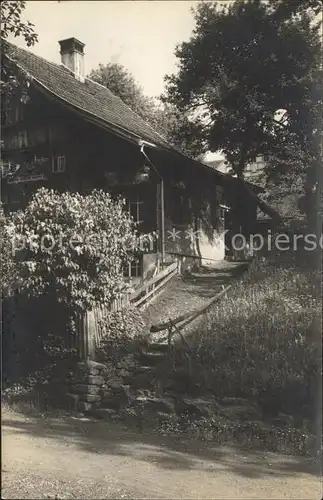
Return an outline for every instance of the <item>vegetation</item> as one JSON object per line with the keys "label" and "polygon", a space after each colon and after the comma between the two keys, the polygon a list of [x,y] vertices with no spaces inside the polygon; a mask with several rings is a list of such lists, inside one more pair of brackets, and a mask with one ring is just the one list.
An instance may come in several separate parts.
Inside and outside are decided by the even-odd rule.
{"label": "vegetation", "polygon": [[1,1],[0,18],[1,58],[1,93],[7,97],[16,97],[20,100],[25,100],[27,92],[28,79],[24,73],[15,69],[6,58],[6,41],[9,36],[17,37],[22,36],[25,42],[28,47],[33,46],[38,40],[38,36],[34,29],[34,25],[29,21],[23,21],[23,15],[26,5],[25,1],[6,1]]}
{"label": "vegetation", "polygon": [[142,317],[142,313],[137,309],[133,307],[128,307],[118,311],[112,311],[103,318],[100,324],[102,339],[98,348],[97,357],[98,361],[111,361],[115,364],[134,351],[136,345],[142,342],[142,335],[146,327],[145,323]]}
{"label": "vegetation", "polygon": [[[244,398],[257,402],[262,409],[266,421],[280,416],[287,417],[289,424],[288,439],[301,439],[300,429],[306,426],[306,435],[315,434],[317,422],[320,414],[320,382],[322,374],[321,335],[320,331],[321,319],[320,277],[304,264],[306,255],[290,254],[281,254],[256,260],[250,269],[230,291],[228,297],[212,308],[200,329],[194,336],[194,346],[191,351],[191,366],[189,367],[185,357],[177,359],[177,369],[185,372],[192,388],[197,389],[199,394],[211,393],[219,398],[225,397]],[[198,432],[217,432],[217,424],[205,421]],[[272,447],[279,435],[272,430]],[[285,436],[281,435],[280,439],[286,444]],[[237,433],[237,421],[234,426]],[[251,440],[251,428],[248,432]],[[304,451],[304,443],[300,446]],[[295,445],[299,446],[299,440]]]}
{"label": "vegetation", "polygon": [[25,209],[12,213],[10,219],[11,230],[15,241],[15,253],[21,284],[21,290],[29,296],[38,297],[45,295],[68,308],[75,315],[81,313],[97,304],[107,305],[124,286],[123,273],[123,264],[129,260],[136,245],[134,226],[132,220],[124,209],[124,199],[114,200],[109,194],[102,191],[93,191],[90,195],[84,196],[67,192],[62,194],[43,188],[37,191]]}
{"label": "vegetation", "polygon": [[236,175],[242,178],[247,164],[253,162],[261,154],[270,159],[268,163],[267,177],[284,186],[287,193],[296,176],[300,179],[309,200],[306,206],[309,219],[312,206],[316,206],[316,186],[318,181],[319,153],[318,133],[321,129],[320,122],[322,99],[320,91],[321,77],[317,70],[320,62],[320,52],[319,25],[313,21],[313,11],[303,6],[317,7],[316,2],[292,2],[248,0],[237,0],[220,8],[218,3],[200,3],[194,12],[196,25],[190,40],[179,45],[175,53],[178,59],[179,72],[166,77],[167,91],[164,100],[188,114],[205,149],[213,152],[222,151]]}
{"label": "vegetation", "polygon": [[[115,63],[110,63],[106,65],[100,64],[98,68],[91,71],[89,77],[98,83],[109,88],[115,95],[119,97],[134,111],[148,123],[162,134],[170,143],[185,153],[193,157],[197,157],[203,152],[200,141],[195,139],[195,125],[190,123],[186,115],[174,106],[170,104],[162,104],[160,100],[153,99],[145,95],[143,90],[137,83],[134,78],[122,65]],[[180,132],[185,129],[190,131],[190,136]]]}
{"label": "vegetation", "polygon": [[1,39],[6,39],[9,35],[13,35],[15,37],[22,36],[26,42],[27,46],[31,46],[35,44],[38,40],[38,36],[34,30],[34,25],[29,21],[24,21],[22,18],[23,11],[25,10],[26,5],[26,1],[9,1],[5,0],[1,2],[1,11],[0,9],[1,17]]}
{"label": "vegetation", "polygon": [[205,382],[216,391],[220,390],[224,395],[270,397],[275,404],[288,404],[286,393],[292,388],[290,395],[295,404],[305,400],[309,390],[308,384],[311,377],[319,375],[320,356],[319,347],[319,328],[321,309],[321,301],[319,297],[320,282],[319,277],[296,262],[290,262],[291,258],[289,253],[289,259],[267,259],[257,264],[234,288],[233,292],[209,313],[207,325],[199,334],[196,355],[204,366],[212,367],[212,371],[205,374]]}
{"label": "vegetation", "polygon": [[1,280],[1,295],[5,296],[9,293],[10,287],[14,282],[16,278],[16,268],[15,261],[13,256],[11,242],[11,238],[8,224],[7,219],[1,206],[0,209],[0,258]]}

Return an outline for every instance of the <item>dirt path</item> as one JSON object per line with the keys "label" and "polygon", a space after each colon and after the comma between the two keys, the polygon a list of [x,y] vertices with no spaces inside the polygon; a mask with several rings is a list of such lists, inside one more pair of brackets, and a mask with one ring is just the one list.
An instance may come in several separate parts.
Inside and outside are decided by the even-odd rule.
{"label": "dirt path", "polygon": [[63,498],[116,499],[124,498],[179,499],[308,499],[315,500],[321,498],[321,482],[307,462],[267,453],[248,452],[233,448],[218,447],[131,431],[118,424],[112,424],[66,419],[44,419],[25,417],[2,410],[2,499],[20,498],[25,499]]}
{"label": "dirt path", "polygon": [[[219,261],[216,265],[206,268],[199,273],[195,273],[187,277],[175,276],[167,286],[165,290],[143,311],[143,318],[150,329],[151,324],[156,324],[164,322],[204,306],[216,295],[222,290],[222,287],[232,283],[243,271],[247,267],[247,263]],[[203,315],[196,320],[188,325],[183,331],[187,335],[204,319]],[[164,332],[160,335],[162,336],[167,332]]]}

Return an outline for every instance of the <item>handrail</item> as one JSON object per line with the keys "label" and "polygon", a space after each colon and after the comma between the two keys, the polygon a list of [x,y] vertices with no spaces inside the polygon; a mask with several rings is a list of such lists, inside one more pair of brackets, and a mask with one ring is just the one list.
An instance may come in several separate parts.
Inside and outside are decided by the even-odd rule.
{"label": "handrail", "polygon": [[176,269],[178,265],[177,262],[174,262],[165,269],[136,289],[130,296],[130,300],[132,301],[136,299],[139,295],[145,291],[151,286],[169,274]]}
{"label": "handrail", "polygon": [[167,282],[174,277],[176,273],[176,269],[174,269],[174,270],[168,273],[168,275],[161,280],[159,282],[156,286],[152,286],[154,287],[149,291],[147,289],[147,293],[138,299],[134,300],[132,300],[132,304],[136,307],[140,307],[143,302],[147,302],[148,299],[154,295],[163,287],[164,287]]}
{"label": "handrail", "polygon": [[151,333],[155,333],[171,328],[175,325],[189,319],[193,320],[205,312],[210,306],[221,298],[233,285],[229,285],[225,288],[209,301],[207,305],[203,306],[202,308],[196,309],[178,317],[172,320],[166,322],[151,326],[150,331]]}

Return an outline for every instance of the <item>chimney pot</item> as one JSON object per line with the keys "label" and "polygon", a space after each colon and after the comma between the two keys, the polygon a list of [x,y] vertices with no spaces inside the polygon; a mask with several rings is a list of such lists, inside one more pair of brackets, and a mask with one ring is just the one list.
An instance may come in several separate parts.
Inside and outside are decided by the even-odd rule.
{"label": "chimney pot", "polygon": [[62,64],[72,71],[77,79],[83,82],[85,81],[84,58],[84,48],[85,44],[73,37],[59,41],[60,47],[61,60]]}

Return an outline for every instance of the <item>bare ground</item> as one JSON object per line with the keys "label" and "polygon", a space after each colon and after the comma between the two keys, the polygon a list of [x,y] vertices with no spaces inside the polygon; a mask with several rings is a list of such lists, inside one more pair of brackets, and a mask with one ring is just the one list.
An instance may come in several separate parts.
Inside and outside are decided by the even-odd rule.
{"label": "bare ground", "polygon": [[131,498],[214,499],[320,499],[322,495],[321,481],[312,463],[302,459],[229,447],[222,447],[193,441],[163,437],[149,433],[130,430],[120,424],[80,420],[71,418],[45,418],[26,416],[3,409],[2,416],[2,499],[70,498],[111,499]]}
{"label": "bare ground", "polygon": [[[187,277],[175,276],[163,291],[143,312],[143,317],[149,328],[152,324],[156,324],[165,322],[204,306],[227,285],[232,283],[247,267],[247,263],[236,262],[218,261],[212,267],[202,268],[200,272],[194,273]],[[186,336],[192,333],[199,323],[205,319],[204,314],[184,328],[183,331]]]}

